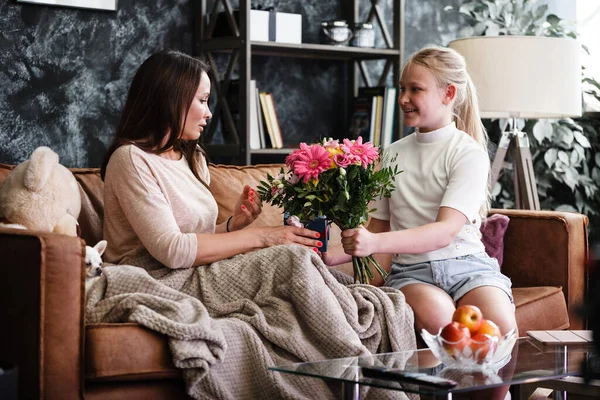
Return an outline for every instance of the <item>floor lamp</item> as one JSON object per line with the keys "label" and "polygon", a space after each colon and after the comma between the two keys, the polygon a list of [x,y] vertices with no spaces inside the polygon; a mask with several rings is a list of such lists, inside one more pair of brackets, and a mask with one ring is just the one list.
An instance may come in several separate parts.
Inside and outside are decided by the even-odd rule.
{"label": "floor lamp", "polygon": [[[491,184],[493,189],[503,168],[506,156],[511,154],[514,174],[515,208],[540,210],[537,188],[527,134],[517,129],[517,119],[523,118],[530,119],[575,117],[581,115],[582,104],[581,95],[581,79],[580,44],[574,39],[531,36],[483,36],[458,39],[448,45],[464,56],[467,64],[467,69],[477,89],[481,118],[507,118],[496,154],[492,163]],[[511,129],[506,129],[509,124]]]}

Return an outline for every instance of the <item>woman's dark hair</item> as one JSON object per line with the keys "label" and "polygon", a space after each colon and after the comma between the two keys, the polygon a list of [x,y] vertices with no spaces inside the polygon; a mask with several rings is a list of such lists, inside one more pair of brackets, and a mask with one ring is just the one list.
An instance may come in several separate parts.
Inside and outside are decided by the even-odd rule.
{"label": "woman's dark hair", "polygon": [[118,147],[127,144],[133,144],[148,152],[159,154],[172,148],[182,152],[186,157],[193,173],[200,181],[197,165],[198,140],[187,141],[180,139],[187,117],[187,113],[199,86],[202,74],[210,72],[208,65],[202,61],[180,52],[171,50],[162,50],[152,55],[144,61],[135,74],[129,90],[114,140],[106,152],[101,168],[101,177],[104,181],[107,165],[111,156]]}

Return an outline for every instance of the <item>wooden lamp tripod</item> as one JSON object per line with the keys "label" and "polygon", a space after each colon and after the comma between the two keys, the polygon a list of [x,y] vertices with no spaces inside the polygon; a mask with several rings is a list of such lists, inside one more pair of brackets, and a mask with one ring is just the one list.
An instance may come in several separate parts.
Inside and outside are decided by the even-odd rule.
{"label": "wooden lamp tripod", "polygon": [[491,187],[492,189],[498,180],[501,171],[504,167],[507,154],[511,154],[513,166],[513,176],[515,199],[515,207],[521,209],[539,210],[540,206],[532,160],[527,134],[521,131],[516,128],[516,118],[512,118],[512,128],[509,132],[504,128],[491,168]]}

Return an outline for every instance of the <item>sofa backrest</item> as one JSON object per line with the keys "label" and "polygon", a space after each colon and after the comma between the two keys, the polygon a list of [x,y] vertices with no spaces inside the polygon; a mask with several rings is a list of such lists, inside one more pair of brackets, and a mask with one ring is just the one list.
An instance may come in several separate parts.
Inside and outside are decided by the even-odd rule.
{"label": "sofa backrest", "polygon": [[[253,187],[257,187],[259,182],[265,179],[268,173],[274,176],[280,172],[281,164],[256,165],[252,166],[236,166],[209,164],[211,179],[210,187],[219,207],[219,212],[217,223],[222,223],[233,213],[233,209],[238,197],[242,192],[244,185],[248,184]],[[94,245],[102,239],[104,202],[103,194],[104,184],[100,177],[100,170],[96,168],[70,168],[80,186],[81,202],[81,210],[79,220],[82,236],[88,245]],[[251,226],[256,227],[282,224],[282,210],[265,204],[261,216]],[[0,164],[0,185],[15,165]]]}

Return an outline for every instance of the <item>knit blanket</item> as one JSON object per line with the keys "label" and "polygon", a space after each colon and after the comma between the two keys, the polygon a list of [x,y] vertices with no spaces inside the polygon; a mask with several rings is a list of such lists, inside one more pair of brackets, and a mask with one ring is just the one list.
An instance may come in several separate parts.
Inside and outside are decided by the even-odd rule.
{"label": "knit blanket", "polygon": [[[174,365],[182,370],[188,394],[195,399],[325,399],[337,397],[336,386],[321,380],[270,371],[269,367],[293,363],[369,355],[373,353],[416,349],[412,311],[399,290],[355,284],[346,286],[338,281],[315,253],[300,246],[287,245],[264,249],[204,266],[178,270],[165,269],[149,272],[141,268],[121,265],[105,268],[105,273],[88,290],[86,306],[86,323],[135,322],[155,331],[167,335]],[[375,398],[405,398],[402,392],[384,392],[363,386],[360,395]]]}

